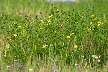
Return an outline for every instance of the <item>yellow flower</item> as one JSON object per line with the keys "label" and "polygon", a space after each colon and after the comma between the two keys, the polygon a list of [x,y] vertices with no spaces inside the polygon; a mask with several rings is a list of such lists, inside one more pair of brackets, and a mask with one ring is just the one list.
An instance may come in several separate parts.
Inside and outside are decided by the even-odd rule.
{"label": "yellow flower", "polygon": [[90,24],[93,24],[93,22],[90,22]]}
{"label": "yellow flower", "polygon": [[64,25],[60,24],[60,28],[61,27]]}
{"label": "yellow flower", "polygon": [[102,25],[100,24],[96,25],[98,26]]}
{"label": "yellow flower", "polygon": [[96,15],[92,14],[91,17],[92,18]]}
{"label": "yellow flower", "polygon": [[98,21],[97,24],[97,26],[101,26],[99,25],[104,24],[100,21]]}
{"label": "yellow flower", "polygon": [[99,21],[96,23],[100,24],[103,22]]}
{"label": "yellow flower", "polygon": [[18,34],[13,34],[14,37],[18,36],[16,35]]}
{"label": "yellow flower", "polygon": [[58,25],[61,29],[63,26],[63,24],[59,23],[58,22]]}
{"label": "yellow flower", "polygon": [[69,37],[71,36],[66,36],[67,39],[71,38]]}
{"label": "yellow flower", "polygon": [[52,18],[53,17],[52,13],[48,18]]}
{"label": "yellow flower", "polygon": [[76,49],[79,47],[75,44],[74,47]]}
{"label": "yellow flower", "polygon": [[46,48],[48,45],[47,46],[46,44],[42,46],[42,48]]}
{"label": "yellow flower", "polygon": [[70,36],[74,35],[74,33],[71,33]]}
{"label": "yellow flower", "polygon": [[21,28],[21,26],[18,26],[18,28]]}
{"label": "yellow flower", "polygon": [[56,33],[56,30],[53,32]]}

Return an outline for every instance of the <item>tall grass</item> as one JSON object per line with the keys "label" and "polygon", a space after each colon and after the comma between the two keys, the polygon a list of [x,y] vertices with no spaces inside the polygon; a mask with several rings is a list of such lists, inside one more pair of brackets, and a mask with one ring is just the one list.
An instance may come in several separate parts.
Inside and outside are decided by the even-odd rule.
{"label": "tall grass", "polygon": [[[71,72],[80,71],[78,72],[85,71],[89,71],[93,70],[94,72],[96,71],[100,71],[100,68],[104,67],[107,60],[107,56],[108,54],[107,50],[108,46],[108,12],[106,2],[107,4],[107,0],[105,1],[92,0],[91,2],[85,1],[80,1],[77,3],[70,3],[68,2],[64,3],[58,2],[60,3],[50,3],[42,1],[28,0],[25,1],[21,0],[18,1],[14,0],[13,1],[7,0],[1,0],[0,5],[0,65],[1,69],[0,70],[3,72],[11,71],[16,72],[21,72],[19,71],[26,72],[31,72],[35,71],[40,72],[50,72],[56,70],[60,72]],[[103,68],[102,70],[106,71],[108,70]]]}

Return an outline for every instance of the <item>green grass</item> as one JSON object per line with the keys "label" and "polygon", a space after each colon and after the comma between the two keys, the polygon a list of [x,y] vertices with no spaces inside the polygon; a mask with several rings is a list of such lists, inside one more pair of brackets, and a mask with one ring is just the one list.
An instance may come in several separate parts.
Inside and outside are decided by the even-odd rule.
{"label": "green grass", "polygon": [[77,3],[70,3],[68,2],[64,3],[58,2],[60,3],[50,3],[42,1],[30,0],[22,1],[24,0],[1,0],[0,3],[0,68],[0,72],[8,72],[8,70],[15,72],[33,72],[29,70],[32,69],[37,72],[51,72],[51,70],[58,70],[58,72],[77,72],[75,71],[82,72],[95,72],[99,71],[99,72],[103,71],[106,72],[108,71],[107,69],[106,62],[108,59],[108,51],[107,53],[108,47],[108,13],[107,0],[102,1],[104,0],[97,1],[99,0],[84,1],[82,0]]}

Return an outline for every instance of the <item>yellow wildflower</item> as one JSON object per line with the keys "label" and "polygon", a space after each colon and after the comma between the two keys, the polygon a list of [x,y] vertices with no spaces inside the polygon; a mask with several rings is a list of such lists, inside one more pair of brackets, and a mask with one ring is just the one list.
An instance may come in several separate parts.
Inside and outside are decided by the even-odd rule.
{"label": "yellow wildflower", "polygon": [[42,48],[46,48],[48,45],[47,46],[46,44],[42,46]]}
{"label": "yellow wildflower", "polygon": [[18,28],[21,28],[21,26],[18,26]]}
{"label": "yellow wildflower", "polygon": [[56,33],[56,30],[53,32]]}
{"label": "yellow wildflower", "polygon": [[92,14],[91,17],[92,18],[96,15]]}
{"label": "yellow wildflower", "polygon": [[90,22],[90,24],[93,24],[93,22]]}
{"label": "yellow wildflower", "polygon": [[48,18],[52,18],[53,17],[52,13]]}
{"label": "yellow wildflower", "polygon": [[58,25],[61,29],[63,26],[63,24],[59,23],[58,22]]}
{"label": "yellow wildflower", "polygon": [[71,33],[70,36],[74,35],[74,33]]}
{"label": "yellow wildflower", "polygon": [[100,24],[103,22],[99,21],[96,23]]}
{"label": "yellow wildflower", "polygon": [[60,24],[60,28],[61,27],[64,25]]}
{"label": "yellow wildflower", "polygon": [[97,24],[97,26],[101,26],[99,25],[104,24],[100,21],[98,21]]}
{"label": "yellow wildflower", "polygon": [[18,34],[13,34],[14,37],[18,36],[16,35]]}
{"label": "yellow wildflower", "polygon": [[66,36],[67,39],[71,38],[69,37],[71,36]]}
{"label": "yellow wildflower", "polygon": [[76,49],[79,47],[75,44],[74,47]]}
{"label": "yellow wildflower", "polygon": [[96,25],[98,26],[102,25],[100,24]]}

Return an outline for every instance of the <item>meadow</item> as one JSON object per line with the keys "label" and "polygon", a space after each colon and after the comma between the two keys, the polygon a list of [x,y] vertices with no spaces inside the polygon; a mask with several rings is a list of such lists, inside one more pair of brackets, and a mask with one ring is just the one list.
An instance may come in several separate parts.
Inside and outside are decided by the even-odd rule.
{"label": "meadow", "polygon": [[107,68],[108,64],[108,4],[107,6],[108,0],[80,0],[77,2],[47,2],[44,0],[0,0],[0,72],[107,72],[108,70]]}

